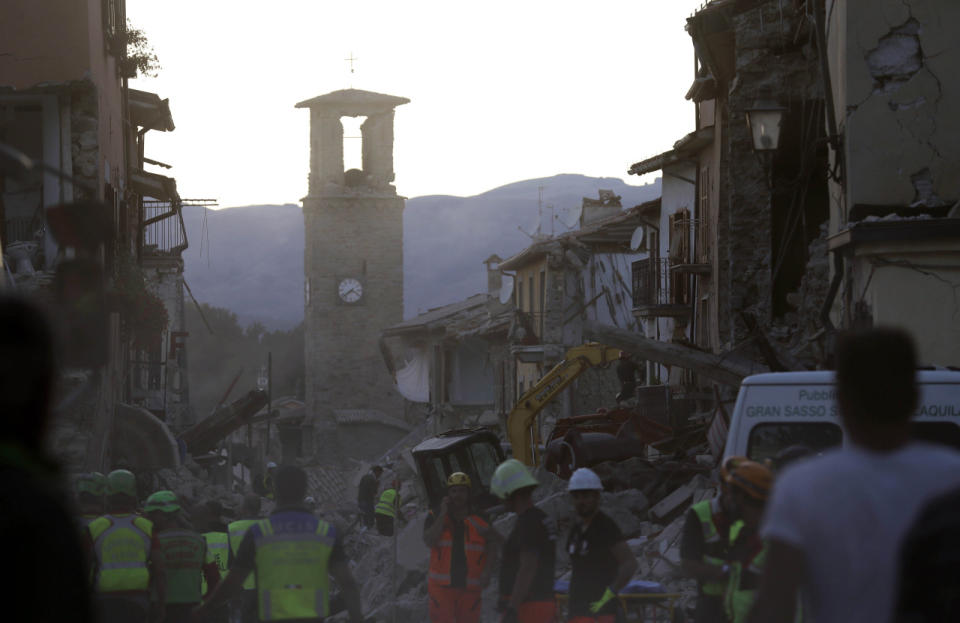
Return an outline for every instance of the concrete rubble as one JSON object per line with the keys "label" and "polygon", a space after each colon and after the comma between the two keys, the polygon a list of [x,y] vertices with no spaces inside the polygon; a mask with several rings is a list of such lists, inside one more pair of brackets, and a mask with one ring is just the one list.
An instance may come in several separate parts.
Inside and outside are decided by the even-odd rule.
{"label": "concrete rubble", "polygon": [[[656,460],[648,460],[637,457],[617,463],[609,462],[594,467],[606,486],[601,509],[617,522],[640,565],[634,579],[660,582],[667,592],[681,594],[678,604],[681,609],[693,607],[697,584],[680,573],[680,541],[686,512],[690,504],[716,495],[716,461],[702,444],[689,449],[679,460],[676,455]],[[405,461],[396,461],[394,465],[405,484],[402,492],[404,523],[398,534],[398,564],[396,570],[396,596],[391,598],[393,584],[392,539],[381,536],[374,530],[355,526],[346,528],[345,544],[363,599],[365,613],[377,620],[418,623],[428,619],[426,586],[429,551],[422,542],[422,526],[428,511],[424,496],[420,492],[417,478]],[[565,537],[575,516],[566,491],[567,482],[539,468],[535,473],[541,484],[533,496],[536,505],[556,520],[558,532],[556,579],[569,579],[570,563],[564,548]],[[483,595],[483,621],[496,621],[497,573]],[[508,513],[492,517],[493,526],[504,537],[512,530],[516,517]],[[368,468],[363,464],[347,479],[354,485]],[[326,517],[338,522],[348,517]],[[390,480],[385,474],[380,485]],[[346,620],[343,614],[332,620]]]}

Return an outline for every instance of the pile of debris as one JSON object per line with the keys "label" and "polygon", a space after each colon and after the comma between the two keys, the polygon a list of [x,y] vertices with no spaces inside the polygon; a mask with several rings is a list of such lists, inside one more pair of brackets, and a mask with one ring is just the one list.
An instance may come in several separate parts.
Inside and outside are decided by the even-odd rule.
{"label": "pile of debris", "polygon": [[[681,594],[679,609],[692,609],[696,593],[696,582],[684,577],[680,569],[680,542],[686,512],[691,504],[716,495],[714,457],[708,454],[707,444],[699,444],[682,454],[656,459],[635,458],[597,465],[593,468],[605,485],[601,509],[616,521],[640,564],[634,579],[660,582],[666,592]],[[361,592],[365,614],[378,621],[417,622],[428,620],[426,587],[429,551],[422,542],[423,522],[427,514],[426,497],[414,486],[402,491],[404,520],[397,537],[397,567],[394,575],[392,539],[355,525],[346,529],[345,543]],[[545,470],[539,468],[535,473],[541,485],[533,495],[536,505],[556,520],[558,531],[556,576],[560,580],[569,580],[570,562],[564,546],[566,535],[574,519],[574,513],[566,488],[568,482]],[[483,594],[483,621],[496,621],[497,580],[497,575]],[[506,514],[493,518],[493,526],[504,537],[512,530],[517,516]],[[417,482],[416,476],[404,462],[401,468],[404,483]]]}

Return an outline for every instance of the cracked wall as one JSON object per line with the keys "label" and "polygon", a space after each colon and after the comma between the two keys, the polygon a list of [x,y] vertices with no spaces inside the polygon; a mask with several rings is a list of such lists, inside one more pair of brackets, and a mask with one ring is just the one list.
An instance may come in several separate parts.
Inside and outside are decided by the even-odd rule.
{"label": "cracked wall", "polygon": [[960,115],[960,81],[953,77],[960,60],[960,45],[953,27],[960,22],[960,4],[954,0],[877,0],[871,3],[836,0],[827,7],[830,61],[837,117],[843,139],[847,184],[845,196],[835,187],[832,232],[842,228],[853,205],[940,205],[960,199]]}

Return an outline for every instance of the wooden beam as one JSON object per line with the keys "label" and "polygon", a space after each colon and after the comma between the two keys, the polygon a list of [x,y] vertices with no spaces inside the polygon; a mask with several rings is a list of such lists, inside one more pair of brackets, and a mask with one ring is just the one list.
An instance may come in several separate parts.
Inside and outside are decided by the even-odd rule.
{"label": "wooden beam", "polygon": [[744,377],[754,374],[769,372],[769,368],[762,364],[730,355],[717,355],[679,344],[650,339],[636,332],[590,322],[586,322],[583,329],[584,339],[596,341],[628,351],[637,358],[654,361],[665,365],[676,366],[691,370],[703,377],[733,387],[738,387]]}

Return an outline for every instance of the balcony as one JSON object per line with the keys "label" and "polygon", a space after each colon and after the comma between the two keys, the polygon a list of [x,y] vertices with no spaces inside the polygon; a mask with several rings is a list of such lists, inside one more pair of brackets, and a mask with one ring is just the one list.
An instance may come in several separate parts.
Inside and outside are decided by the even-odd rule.
{"label": "balcony", "polygon": [[145,251],[152,254],[177,256],[187,248],[187,240],[181,211],[182,205],[178,198],[172,202],[148,200],[143,200],[143,218],[142,243]]}
{"label": "balcony", "polygon": [[712,271],[711,262],[711,243],[708,224],[705,219],[677,218],[672,223],[670,234],[670,271],[677,273],[710,275]]}
{"label": "balcony", "polygon": [[671,260],[664,258],[650,258],[633,262],[632,269],[633,314],[640,318],[665,317],[685,317],[691,315],[690,292],[690,280],[686,274],[672,271]]}

